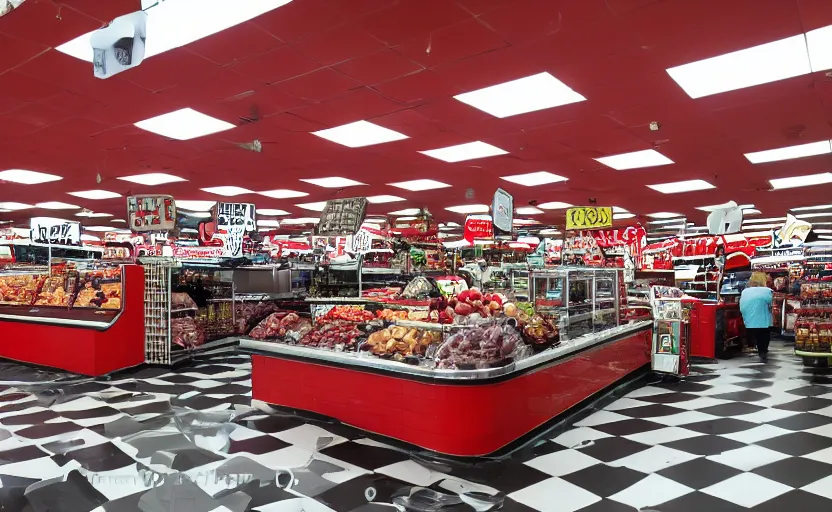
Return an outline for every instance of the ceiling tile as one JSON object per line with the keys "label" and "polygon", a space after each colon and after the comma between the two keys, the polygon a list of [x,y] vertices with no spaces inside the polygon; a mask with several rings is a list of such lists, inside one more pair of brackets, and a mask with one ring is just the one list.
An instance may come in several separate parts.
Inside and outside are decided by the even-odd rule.
{"label": "ceiling tile", "polygon": [[47,51],[48,47],[27,40],[14,37],[0,33],[0,46],[3,50],[0,53],[0,72],[13,68],[34,57],[43,52]]}
{"label": "ceiling tile", "polygon": [[200,55],[217,64],[226,65],[243,60],[253,55],[258,55],[285,44],[278,39],[252,22],[245,22],[208,37],[198,40],[186,46],[188,50]]}
{"label": "ceiling tile", "polygon": [[135,0],[108,0],[105,2],[98,0],[62,0],[62,4],[74,10],[80,11],[90,17],[106,23],[108,23],[117,17],[136,11],[140,8],[140,3]]}
{"label": "ceiling tile", "polygon": [[391,81],[376,85],[375,88],[387,96],[403,104],[410,106],[420,105],[437,98],[451,96],[461,93],[463,90],[431,71],[426,70],[399,78]]}
{"label": "ceiling tile", "polygon": [[343,15],[329,5],[328,0],[304,0],[302,1],[293,1],[275,10],[269,12],[257,18],[253,22],[284,42],[291,42],[309,35],[320,32],[340,23],[343,19]]}
{"label": "ceiling tile", "polygon": [[471,15],[454,2],[449,2],[445,0],[401,0],[386,8],[371,13],[361,18],[360,23],[368,32],[387,44],[391,46],[400,44],[409,39],[432,32],[471,17]]}
{"label": "ceiling tile", "polygon": [[335,66],[336,70],[355,80],[368,85],[373,85],[417,72],[423,69],[420,65],[400,55],[389,49],[385,49],[379,52],[355,59],[350,60]]}
{"label": "ceiling tile", "polygon": [[203,57],[183,48],[179,48],[156,56],[143,62],[140,66],[118,76],[122,80],[128,81],[150,91],[161,91],[175,86],[181,82],[215,72],[219,68],[216,64]]}
{"label": "ceiling tile", "polygon": [[56,47],[85,33],[98,29],[103,26],[102,22],[70,8],[64,8],[60,5],[53,2],[29,2],[20,9],[16,9],[13,15],[3,19],[2,29],[4,34],[32,41],[50,47]]}
{"label": "ceiling tile", "polygon": [[475,19],[469,19],[453,25],[427,34],[421,35],[404,42],[396,47],[396,51],[427,67],[431,67],[463,59],[500,48],[508,46],[508,42],[495,32],[487,25]]}
{"label": "ceiling tile", "polygon": [[329,68],[324,68],[280,83],[274,86],[283,93],[312,102],[321,102],[344,94],[353,89],[363,88],[362,84],[343,75]]}
{"label": "ceiling tile", "polygon": [[309,73],[321,67],[320,63],[306,56],[290,46],[285,46],[263,54],[255,56],[236,65],[234,69],[241,74],[252,78],[263,84],[276,83]]}
{"label": "ceiling tile", "polygon": [[321,123],[329,127],[337,126],[355,121],[368,119],[395,111],[401,108],[400,104],[368,88],[360,88],[351,91],[344,95],[316,105],[312,105],[294,110],[298,115],[306,119]]}
{"label": "ceiling tile", "polygon": [[292,46],[299,51],[325,65],[330,65],[356,58],[375,52],[385,48],[384,44],[354,24],[347,23],[294,42]]}

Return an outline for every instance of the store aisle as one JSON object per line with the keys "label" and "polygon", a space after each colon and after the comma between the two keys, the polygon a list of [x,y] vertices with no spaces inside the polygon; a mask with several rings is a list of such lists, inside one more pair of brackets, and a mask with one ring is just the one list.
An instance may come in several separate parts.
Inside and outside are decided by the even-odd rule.
{"label": "store aisle", "polygon": [[[648,386],[635,391],[579,422],[573,429],[520,451],[508,460],[467,464],[443,462],[365,438],[359,431],[339,425],[306,423],[294,417],[264,413],[250,407],[250,364],[247,356],[219,357],[176,371],[145,369],[110,380],[54,380],[62,377],[17,366],[14,379],[30,383],[2,387],[0,398],[0,503],[9,511],[87,512],[92,510],[117,512],[302,511],[309,512],[390,510],[391,502],[411,510],[521,510],[603,512],[646,510],[659,512],[825,510],[832,506],[832,378],[807,373],[786,347],[775,341],[768,365],[759,365],[751,355],[699,368],[700,374],[680,384]],[[341,393],[361,393],[367,390],[332,390]]]}

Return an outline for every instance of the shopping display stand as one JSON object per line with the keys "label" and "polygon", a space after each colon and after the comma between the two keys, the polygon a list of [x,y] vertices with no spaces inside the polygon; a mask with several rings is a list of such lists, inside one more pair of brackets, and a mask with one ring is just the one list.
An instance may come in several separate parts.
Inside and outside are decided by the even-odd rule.
{"label": "shopping display stand", "polygon": [[651,368],[654,372],[680,376],[688,376],[690,367],[689,353],[690,349],[690,333],[689,310],[681,299],[684,293],[680,288],[661,286],[652,286],[650,293],[650,298],[654,319],[651,358]]}

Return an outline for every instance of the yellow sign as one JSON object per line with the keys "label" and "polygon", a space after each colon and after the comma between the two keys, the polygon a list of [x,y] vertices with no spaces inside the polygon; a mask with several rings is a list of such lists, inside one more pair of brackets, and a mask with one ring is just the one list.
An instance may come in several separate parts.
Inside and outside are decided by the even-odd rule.
{"label": "yellow sign", "polygon": [[566,230],[589,229],[611,227],[613,219],[611,207],[575,207],[567,210],[566,217]]}

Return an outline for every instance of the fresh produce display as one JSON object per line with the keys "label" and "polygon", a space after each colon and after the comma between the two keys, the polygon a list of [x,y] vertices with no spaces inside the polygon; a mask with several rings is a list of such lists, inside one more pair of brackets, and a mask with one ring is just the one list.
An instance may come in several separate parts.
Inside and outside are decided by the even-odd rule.
{"label": "fresh produce display", "polygon": [[375,319],[376,315],[370,311],[365,310],[362,306],[335,306],[326,313],[323,318],[324,321],[343,320],[353,322],[366,322]]}
{"label": "fresh produce display", "polygon": [[349,350],[354,350],[360,337],[364,334],[355,324],[342,321],[335,321],[335,322],[323,324],[308,332],[300,339],[299,344],[303,346],[312,347],[342,351]]}
{"label": "fresh produce display", "polygon": [[177,318],[171,318],[171,338],[173,343],[187,349],[197,347],[203,345],[205,341],[205,331],[189,316]]}
{"label": "fresh produce display", "polygon": [[398,310],[384,309],[382,310],[377,310],[376,313],[377,318],[384,320],[408,319],[408,312],[405,310]]}
{"label": "fresh produce display", "polygon": [[403,357],[405,356],[424,355],[429,345],[441,341],[441,332],[416,329],[399,326],[389,328],[377,331],[371,334],[361,349],[369,351],[378,356],[390,355]]}
{"label": "fresh produce display", "polygon": [[281,311],[271,314],[250,331],[249,336],[256,339],[279,338],[294,338],[295,341],[309,332],[312,328],[309,320],[301,317],[296,313]]}
{"label": "fresh produce display", "polygon": [[472,319],[487,318],[499,314],[503,309],[504,298],[499,294],[483,294],[476,288],[460,292],[456,297],[447,298],[441,297],[431,300],[429,317],[431,321],[447,324],[453,323],[457,317],[468,317],[472,315],[479,315]]}
{"label": "fresh produce display", "polygon": [[471,328],[462,328],[448,337],[438,350],[436,354],[436,367],[442,369],[478,369],[499,366],[515,360],[521,359],[527,355],[529,349],[522,343],[520,333],[507,323],[499,322],[491,322]]}

